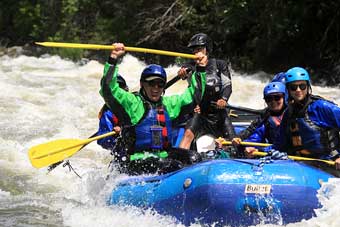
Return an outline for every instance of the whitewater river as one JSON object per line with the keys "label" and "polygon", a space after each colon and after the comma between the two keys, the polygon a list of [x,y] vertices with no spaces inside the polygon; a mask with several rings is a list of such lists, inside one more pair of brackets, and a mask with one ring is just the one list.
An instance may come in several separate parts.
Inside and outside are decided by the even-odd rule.
{"label": "whitewater river", "polygon": [[[0,183],[0,226],[144,226],[180,226],[173,218],[161,216],[151,211],[144,211],[131,207],[106,206],[105,202],[110,192],[118,180],[127,177],[116,172],[111,173],[111,178],[105,179],[109,172],[107,167],[110,160],[109,152],[101,148],[94,142],[89,145],[70,159],[72,166],[82,178],[78,178],[69,168],[60,166],[48,174],[46,168],[36,169],[31,166],[27,153],[29,148],[38,144],[62,138],[75,138],[84,139],[96,132],[98,124],[97,114],[104,102],[98,92],[103,65],[95,61],[90,61],[85,64],[77,64],[71,61],[64,60],[57,56],[47,56],[39,58],[26,56],[10,57],[6,56],[0,56]],[[327,196],[319,196],[324,208],[316,210],[317,217],[287,226],[340,226],[340,180],[335,180],[324,185],[322,189],[328,191]],[[268,80],[257,75],[251,76],[233,73],[233,92],[230,103],[236,105],[254,108],[263,108],[262,91],[264,85]],[[125,77],[130,88],[134,90],[138,89],[139,81],[139,75],[145,64],[127,54],[122,63],[120,69],[121,74]],[[340,104],[340,92],[338,88],[320,87],[313,87],[314,93],[323,95]],[[167,93],[177,93],[182,91],[186,86],[185,82],[181,82],[168,89]],[[174,76],[178,68],[174,66],[166,69],[170,78]]]}

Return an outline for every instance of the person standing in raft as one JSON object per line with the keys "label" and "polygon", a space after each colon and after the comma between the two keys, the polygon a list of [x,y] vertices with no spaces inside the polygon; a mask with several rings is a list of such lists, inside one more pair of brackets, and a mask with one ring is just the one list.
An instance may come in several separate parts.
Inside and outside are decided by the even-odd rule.
{"label": "person standing in raft", "polygon": [[[209,58],[206,68],[207,80],[206,89],[202,101],[198,103],[194,110],[195,113],[192,118],[188,121],[184,135],[184,136],[179,146],[182,148],[189,149],[194,139],[206,134],[211,134],[216,137],[224,137],[230,139],[234,138],[235,132],[227,112],[226,108],[228,100],[232,92],[231,76],[229,70],[227,62],[223,60],[213,58]],[[194,54],[201,52],[209,56],[212,52],[212,42],[206,34],[202,33],[197,33],[190,40],[188,46]],[[190,76],[189,71],[193,71],[194,63],[189,63],[182,66],[178,73],[182,77]]]}
{"label": "person standing in raft", "polygon": [[300,156],[319,159],[336,161],[335,168],[325,163],[308,161],[307,163],[322,169],[340,178],[340,174],[339,136],[340,124],[340,109],[336,104],[321,97],[312,94],[311,84],[309,74],[304,68],[299,67],[295,67],[288,70],[285,74],[287,88],[289,96],[289,104],[287,109],[284,114],[280,127],[279,134],[273,148],[282,152],[286,152],[290,155]]}
{"label": "person standing in raft", "polygon": [[[119,87],[117,82],[118,60],[125,52],[123,43],[114,43],[115,49],[113,49],[109,58],[104,68],[104,74],[101,83],[101,88],[100,93],[103,97],[106,104],[118,118],[123,126],[121,134],[121,141],[116,141],[119,146],[118,160],[121,171],[131,174],[137,174],[155,172],[159,169],[159,163],[166,166],[164,172],[171,171],[182,166],[177,163],[173,164],[171,156],[172,147],[170,141],[172,120],[180,116],[179,115],[192,110],[196,104],[196,100],[200,101],[203,96],[206,82],[205,74],[205,68],[207,64],[207,56],[202,52],[196,52],[196,68],[193,74],[191,85],[181,95],[163,96],[167,78],[166,72],[162,66],[154,64],[148,65],[143,71],[140,78],[140,89],[139,93],[135,94],[130,93]],[[195,160],[194,156],[191,161]]]}
{"label": "person standing in raft", "polygon": [[[119,134],[121,130],[121,125],[119,120],[112,112],[106,104],[104,104],[100,111],[98,115],[99,121],[99,128],[97,134],[96,132],[96,136],[108,133],[112,131],[116,131],[117,135],[107,137],[97,140],[97,144],[101,146],[103,148],[109,150],[113,152],[116,144],[116,139]],[[123,90],[129,91],[129,88],[124,78],[119,74],[117,74],[117,82],[120,88],[125,89]]]}

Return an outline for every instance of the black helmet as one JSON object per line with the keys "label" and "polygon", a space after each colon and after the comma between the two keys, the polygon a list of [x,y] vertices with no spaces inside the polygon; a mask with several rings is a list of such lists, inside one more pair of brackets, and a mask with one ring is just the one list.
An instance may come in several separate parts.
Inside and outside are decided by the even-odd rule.
{"label": "black helmet", "polygon": [[207,34],[202,33],[198,33],[191,37],[190,41],[189,42],[188,47],[193,49],[194,48],[198,46],[204,46],[207,50],[209,52],[213,51],[212,50],[212,43],[210,39]]}
{"label": "black helmet", "polygon": [[117,82],[119,85],[119,87],[123,89],[128,91],[129,89],[125,80],[119,73],[117,76]]}

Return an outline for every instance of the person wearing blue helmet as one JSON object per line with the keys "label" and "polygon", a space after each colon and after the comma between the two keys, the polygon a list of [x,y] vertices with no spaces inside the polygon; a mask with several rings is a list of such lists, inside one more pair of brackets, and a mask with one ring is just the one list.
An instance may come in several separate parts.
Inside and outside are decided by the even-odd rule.
{"label": "person wearing blue helmet", "polygon": [[[114,131],[118,134],[120,133],[121,129],[119,120],[112,112],[107,105],[104,104],[100,111],[98,115],[99,121],[99,128],[97,133],[95,134],[96,136],[108,133],[112,131]],[[118,136],[110,136],[97,140],[97,144],[101,146],[102,148],[107,149],[113,151],[116,143],[116,137]],[[129,92],[129,88],[124,78],[119,74],[117,74],[117,82],[119,85],[119,87]]]}
{"label": "person wearing blue helmet", "polygon": [[[275,75],[274,76],[271,82],[280,82],[284,84],[286,83],[285,72],[281,72]],[[286,91],[285,94],[285,100],[287,106],[288,103],[288,91]]]}
{"label": "person wearing blue helmet", "polygon": [[271,82],[280,82],[284,84],[286,83],[285,74],[284,72],[279,72],[281,73],[277,73],[276,76],[275,74]]}
{"label": "person wearing blue helmet", "polygon": [[305,69],[300,67],[295,67],[290,69],[285,73],[286,85],[289,95],[289,104],[287,110],[284,114],[280,127],[279,135],[275,143],[274,148],[282,152],[286,152],[290,155],[302,156],[319,159],[330,159],[336,162],[335,168],[322,164],[323,162],[309,163],[319,167],[339,177],[340,175],[339,137],[340,123],[340,108],[334,103],[319,96],[313,95],[309,75]]}
{"label": "person wearing blue helmet", "polygon": [[[279,127],[281,122],[284,111],[286,108],[285,96],[286,92],[286,88],[284,84],[280,82],[271,82],[265,86],[263,92],[263,96],[267,106],[265,110],[265,116],[259,120],[255,120],[256,124],[256,128],[251,130],[247,130],[247,129],[240,133],[239,138],[233,138],[233,143],[238,146],[242,140],[247,142],[270,143],[274,143],[275,140],[279,131]],[[257,149],[253,147],[246,147],[245,150],[247,156],[250,157],[252,152],[257,151]],[[271,147],[268,147],[263,150],[267,151],[271,150]],[[252,124],[248,127],[255,127]],[[253,132],[250,134],[249,132]]]}
{"label": "person wearing blue helmet", "polygon": [[[108,62],[105,64],[100,93],[103,97],[106,104],[110,109],[118,118],[122,126],[121,136],[116,146],[115,160],[120,164],[120,170],[132,174],[138,174],[158,171],[158,163],[165,160],[172,160],[168,156],[172,154],[171,135],[172,121],[185,112],[190,112],[196,104],[203,96],[205,87],[205,67],[207,63],[207,56],[201,52],[196,53],[196,67],[192,77],[191,85],[180,95],[163,96],[167,78],[166,72],[162,66],[154,64],[148,65],[141,74],[140,81],[141,90],[137,93],[130,93],[119,87],[117,82],[118,60],[125,52],[124,44],[120,43],[114,43],[115,48],[111,52]],[[170,168],[174,167],[170,165]],[[173,168],[181,167],[179,166]]]}

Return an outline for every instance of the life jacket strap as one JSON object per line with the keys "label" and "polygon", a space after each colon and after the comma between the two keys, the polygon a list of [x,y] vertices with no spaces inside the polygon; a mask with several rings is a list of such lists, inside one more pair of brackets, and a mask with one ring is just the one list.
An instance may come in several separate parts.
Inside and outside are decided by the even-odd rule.
{"label": "life jacket strap", "polygon": [[166,125],[166,120],[164,112],[164,110],[163,106],[159,106],[158,108],[157,106],[157,120],[162,128],[163,145],[163,148],[168,148],[170,144],[169,145],[168,133]]}

